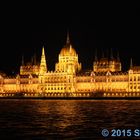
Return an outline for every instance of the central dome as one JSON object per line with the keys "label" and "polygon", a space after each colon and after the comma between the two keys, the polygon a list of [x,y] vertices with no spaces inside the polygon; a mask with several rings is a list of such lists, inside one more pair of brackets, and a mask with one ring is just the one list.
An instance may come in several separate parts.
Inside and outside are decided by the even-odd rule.
{"label": "central dome", "polygon": [[74,48],[73,49],[71,45],[68,46],[66,46],[61,49],[60,55],[63,56],[76,56],[76,52]]}
{"label": "central dome", "polygon": [[66,44],[61,50],[60,55],[63,56],[76,56],[77,55],[75,50],[72,46],[70,42],[69,35],[69,33],[67,33],[67,37]]}

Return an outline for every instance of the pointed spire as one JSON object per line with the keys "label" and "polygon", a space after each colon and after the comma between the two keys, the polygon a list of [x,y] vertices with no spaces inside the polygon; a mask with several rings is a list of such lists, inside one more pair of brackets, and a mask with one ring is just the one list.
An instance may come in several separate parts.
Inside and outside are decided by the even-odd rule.
{"label": "pointed spire", "polygon": [[33,64],[34,60],[33,62],[34,58],[32,55],[31,60],[31,65],[33,65]]}
{"label": "pointed spire", "polygon": [[104,52],[102,48],[102,58],[104,58]]}
{"label": "pointed spire", "polygon": [[130,60],[130,68],[134,67],[133,66],[132,57]]}
{"label": "pointed spire", "polygon": [[109,57],[109,50],[107,48],[106,53],[108,59]]}
{"label": "pointed spire", "polygon": [[42,52],[42,53],[40,65],[40,73],[41,75],[46,73],[47,71],[47,67],[46,63],[45,52],[44,47],[43,45]]}
{"label": "pointed spire", "polygon": [[45,54],[44,45],[42,48],[42,56],[46,55]]}
{"label": "pointed spire", "polygon": [[34,65],[36,65],[36,52],[34,55]]}
{"label": "pointed spire", "polygon": [[70,44],[70,54],[72,51],[72,46]]}
{"label": "pointed spire", "polygon": [[66,44],[70,44],[69,31],[68,29],[67,33],[67,37]]}
{"label": "pointed spire", "polygon": [[24,64],[24,55],[22,55],[22,67]]}
{"label": "pointed spire", "polygon": [[118,53],[117,51],[117,61],[120,61],[119,51]]}
{"label": "pointed spire", "polygon": [[111,47],[110,54],[110,58],[113,59],[113,52]]}
{"label": "pointed spire", "polygon": [[33,64],[36,65],[37,65],[36,53],[36,49],[35,47],[35,52],[33,58]]}
{"label": "pointed spire", "polygon": [[95,61],[97,61],[97,49],[95,49]]}

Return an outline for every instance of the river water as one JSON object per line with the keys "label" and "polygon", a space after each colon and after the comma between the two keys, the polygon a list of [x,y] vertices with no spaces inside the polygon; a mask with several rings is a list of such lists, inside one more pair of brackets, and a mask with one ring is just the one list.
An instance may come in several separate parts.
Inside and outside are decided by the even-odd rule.
{"label": "river water", "polygon": [[[55,139],[59,140],[68,139],[91,139],[100,140],[104,139],[101,133],[102,129],[107,129],[110,131],[113,129],[132,129],[130,130],[140,129],[140,100],[60,100],[22,99],[0,99],[0,140],[9,139],[21,140],[22,139],[28,140],[32,139],[39,140],[51,140]],[[107,138],[109,139],[118,138],[109,136]],[[120,138],[127,139],[127,137],[119,137]],[[135,139],[138,138],[140,139],[140,135],[139,137],[135,137]]]}

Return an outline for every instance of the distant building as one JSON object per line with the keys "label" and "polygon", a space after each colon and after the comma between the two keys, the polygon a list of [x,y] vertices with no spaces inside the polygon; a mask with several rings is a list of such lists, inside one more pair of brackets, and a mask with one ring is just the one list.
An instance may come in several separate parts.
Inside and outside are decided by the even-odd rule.
{"label": "distant building", "polygon": [[3,97],[8,96],[12,96],[10,97],[21,95],[27,97],[90,97],[94,96],[111,97],[140,97],[140,66],[133,66],[131,61],[130,69],[126,72],[122,72],[121,68],[122,68],[120,59],[119,58],[119,54],[115,59],[111,50],[110,58],[102,56],[102,58],[98,58],[96,51],[95,58],[93,64],[93,69],[88,71],[82,71],[82,64],[78,60],[78,55],[75,50],[70,43],[69,34],[67,34],[67,38],[65,46],[62,48],[58,57],[58,61],[55,65],[55,71],[48,71],[44,47],[42,48],[42,52],[40,64],[36,64],[36,58],[33,58],[32,63],[24,64],[24,60],[22,60],[22,64],[20,67],[20,73],[15,77],[8,77],[4,74],[0,74],[0,96]]}

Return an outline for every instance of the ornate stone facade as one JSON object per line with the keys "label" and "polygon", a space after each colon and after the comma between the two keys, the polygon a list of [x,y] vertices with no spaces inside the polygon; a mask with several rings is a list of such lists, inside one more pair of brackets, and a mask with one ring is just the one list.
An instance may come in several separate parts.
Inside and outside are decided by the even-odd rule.
{"label": "ornate stone facade", "polygon": [[33,65],[22,65],[20,68],[20,73],[15,77],[8,77],[0,73],[0,97],[11,96],[21,96],[19,95],[30,97],[59,97],[89,97],[101,95],[104,97],[140,97],[140,67],[131,65],[130,69],[126,72],[121,72],[121,63],[118,56],[116,59],[112,57],[110,59],[106,58],[97,59],[97,57],[95,54],[95,59],[93,63],[93,70],[83,71],[81,63],[79,63],[78,59],[78,55],[75,50],[72,46],[70,42],[69,35],[67,35],[67,39],[66,44],[62,49],[59,54],[58,61],[55,66],[55,71],[48,71],[47,67],[44,46],[42,49],[42,53],[41,58],[40,65],[35,64]]}

